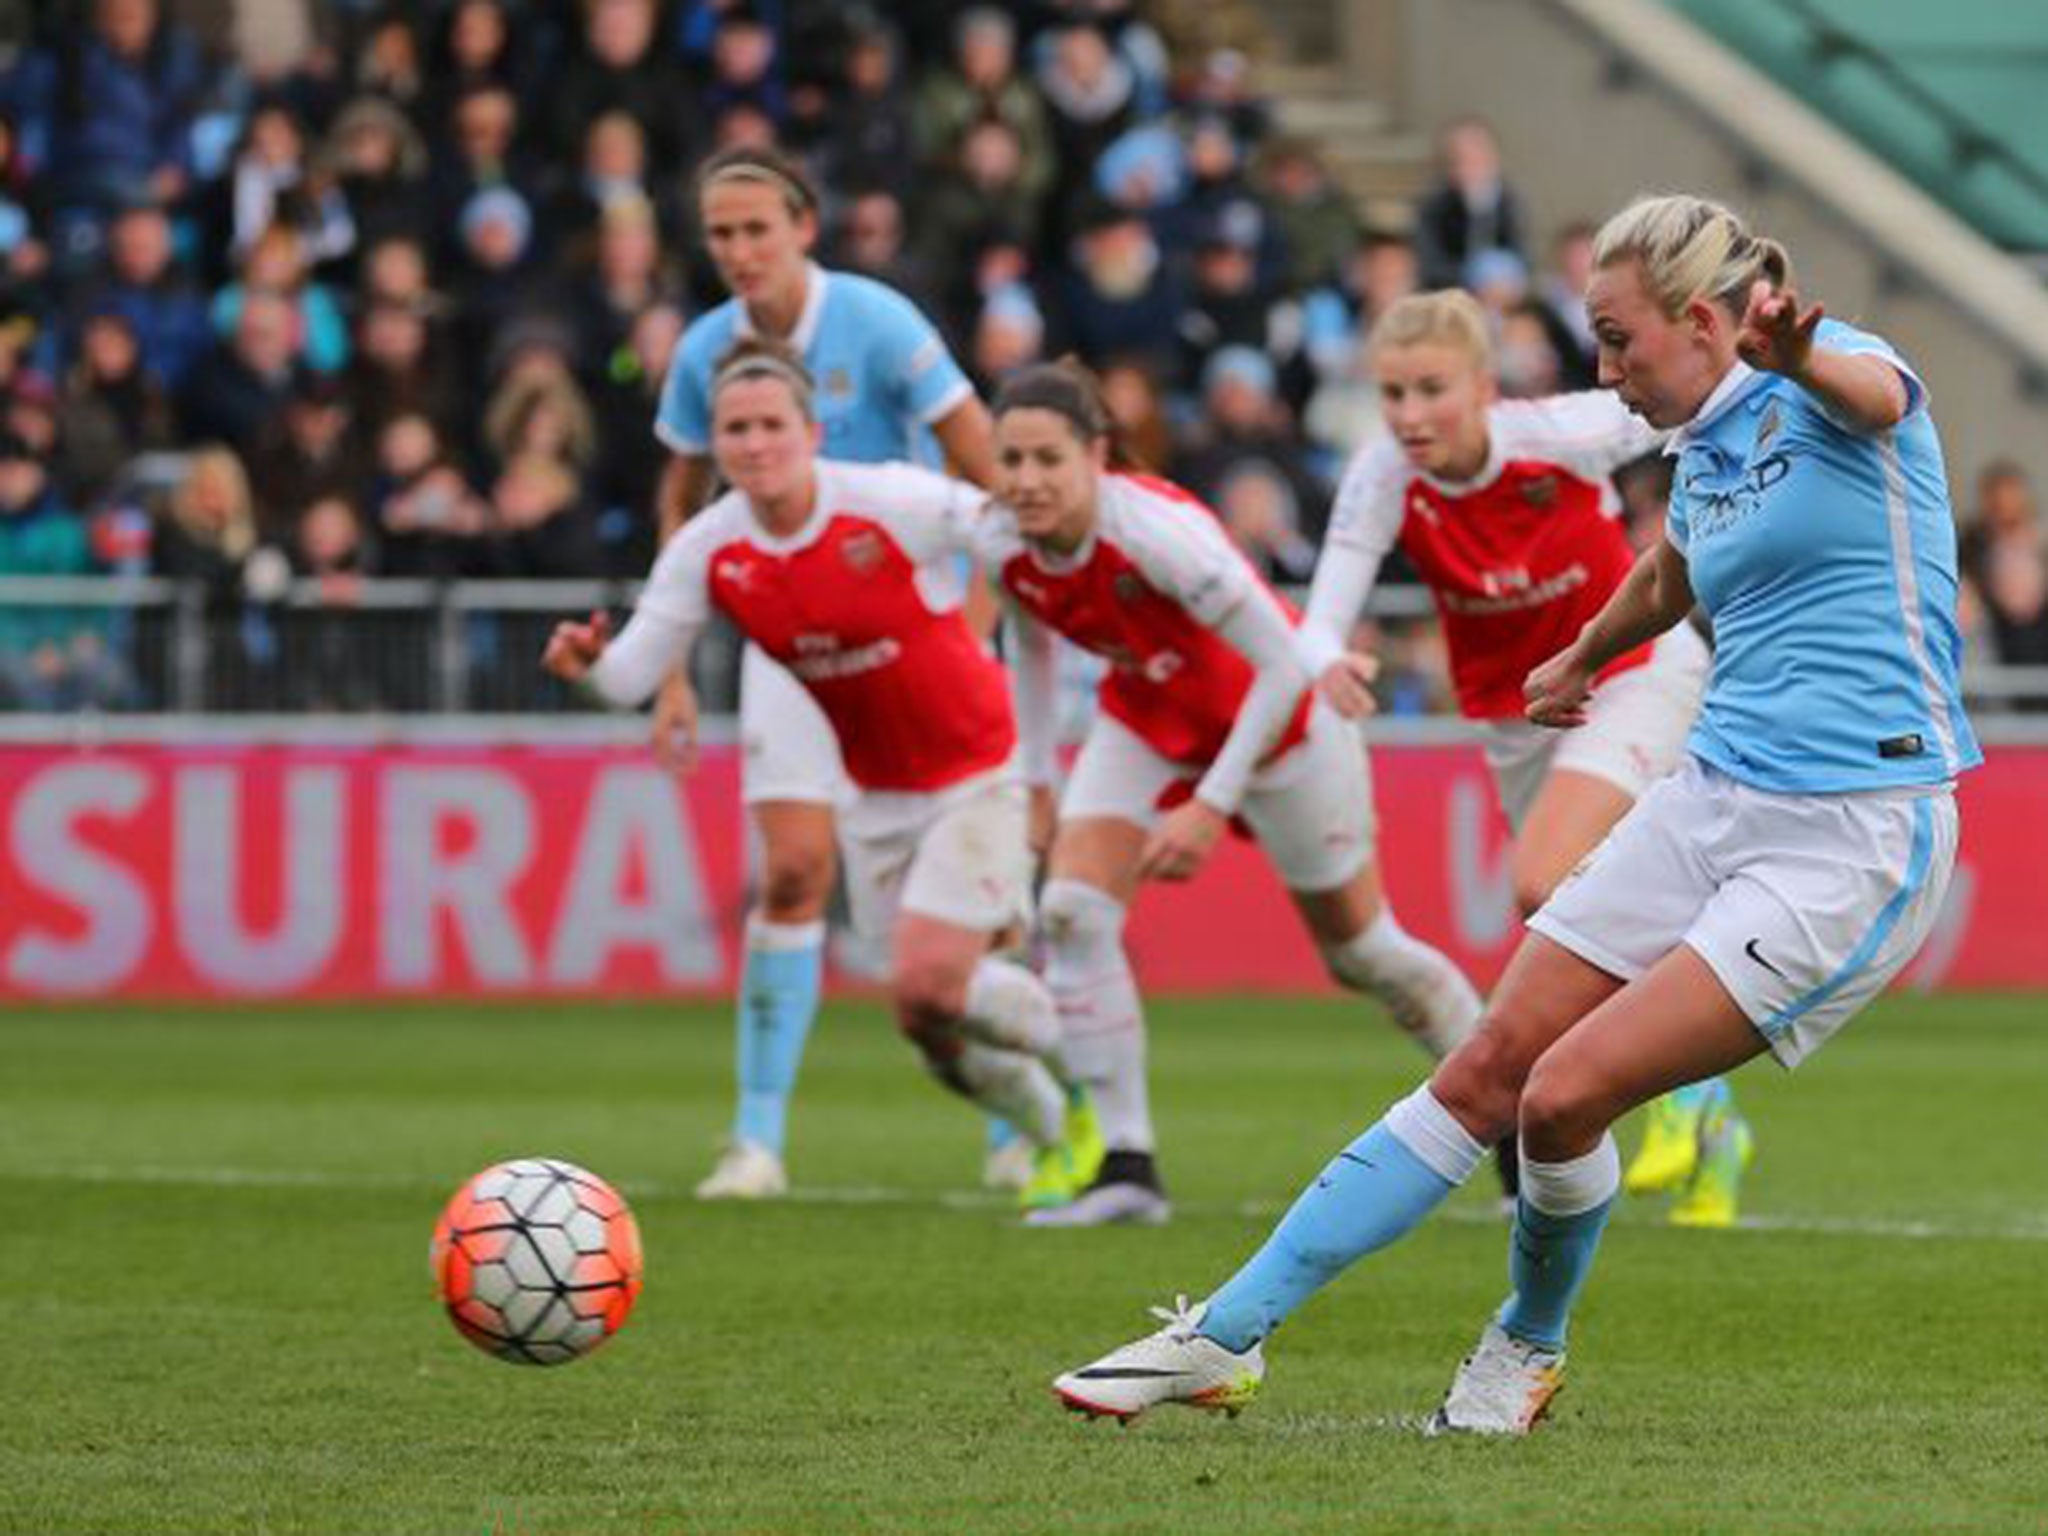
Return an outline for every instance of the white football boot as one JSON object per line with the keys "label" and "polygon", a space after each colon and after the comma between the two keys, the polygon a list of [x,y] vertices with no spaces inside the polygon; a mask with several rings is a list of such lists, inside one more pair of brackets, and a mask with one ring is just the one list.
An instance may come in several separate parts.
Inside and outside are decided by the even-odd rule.
{"label": "white football boot", "polygon": [[1526,1435],[1546,1411],[1562,1385],[1563,1352],[1513,1338],[1494,1323],[1489,1323],[1476,1347],[1463,1361],[1444,1400],[1425,1426],[1425,1434],[1471,1433],[1489,1435]]}
{"label": "white football boot", "polygon": [[1207,1303],[1191,1308],[1185,1295],[1176,1298],[1175,1307],[1148,1309],[1167,1326],[1055,1379],[1052,1389],[1068,1409],[1094,1417],[1111,1416],[1125,1423],[1156,1404],[1173,1403],[1235,1415],[1255,1397],[1266,1370],[1259,1344],[1236,1354],[1197,1332]]}
{"label": "white football boot", "polygon": [[701,1200],[764,1200],[782,1196],[787,1193],[788,1183],[783,1161],[776,1153],[757,1143],[736,1139],[725,1148],[711,1173],[695,1187],[695,1196]]}

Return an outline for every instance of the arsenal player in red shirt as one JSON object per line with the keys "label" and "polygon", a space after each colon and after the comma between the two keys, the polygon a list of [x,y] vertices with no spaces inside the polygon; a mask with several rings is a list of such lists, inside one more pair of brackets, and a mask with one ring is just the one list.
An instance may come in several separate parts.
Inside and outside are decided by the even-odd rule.
{"label": "arsenal player in red shirt", "polygon": [[1176,485],[1112,468],[1111,427],[1092,380],[1078,368],[1052,364],[1015,375],[997,398],[997,498],[977,532],[977,554],[1016,609],[1019,723],[1037,818],[1051,818],[1051,631],[1108,661],[1097,712],[1060,800],[1040,907],[1049,984],[1060,1009],[1066,1062],[1094,1095],[1108,1152],[1095,1183],[1069,1203],[1032,1212],[1033,1225],[1082,1225],[1166,1220],[1146,1095],[1142,1006],[1122,943],[1123,916],[1143,877],[1190,878],[1234,817],[1242,818],[1273,860],[1335,979],[1381,998],[1399,1025],[1440,1058],[1475,1028],[1481,1002],[1451,961],[1401,930],[1388,907],[1374,862],[1370,770],[1359,733],[1311,695],[1293,647],[1293,614],[1261,580],[1209,511]]}

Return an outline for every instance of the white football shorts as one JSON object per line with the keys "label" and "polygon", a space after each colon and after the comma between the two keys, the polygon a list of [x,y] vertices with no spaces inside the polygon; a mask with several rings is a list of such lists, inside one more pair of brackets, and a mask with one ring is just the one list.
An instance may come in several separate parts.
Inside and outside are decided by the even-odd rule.
{"label": "white football shorts", "polygon": [[1528,925],[1609,974],[1632,981],[1682,942],[1701,955],[1756,1027],[1782,1066],[1795,1066],[1884,988],[1915,954],[1941,912],[1957,849],[1958,816],[1949,788],[1792,796],[1753,788],[1696,759],[1654,786],[1529,921]]}
{"label": "white football shorts", "polygon": [[1677,769],[1685,758],[1685,744],[1704,692],[1712,658],[1706,644],[1689,624],[1681,624],[1658,639],[1648,662],[1599,684],[1592,696],[1585,725],[1562,731],[1519,720],[1481,721],[1483,752],[1510,827],[1519,832],[1551,771],[1565,770],[1586,774],[1615,785],[1637,801],[1652,784]]}
{"label": "white football shorts", "polygon": [[794,675],[750,642],[741,654],[739,719],[742,748],[741,795],[744,804],[787,801],[844,805],[854,791],[844,768],[836,735],[821,707]]}
{"label": "white football shorts", "polygon": [[[1376,829],[1369,758],[1360,731],[1318,699],[1312,707],[1307,738],[1253,774],[1239,811],[1290,891],[1317,892],[1343,887],[1374,855]],[[1161,755],[1121,722],[1103,712],[1093,719],[1060,799],[1061,820],[1103,817],[1125,820],[1149,830],[1160,815],[1161,801],[1176,784],[1194,785],[1200,774]]]}
{"label": "white football shorts", "polygon": [[851,924],[863,942],[884,947],[892,936],[899,911],[913,912],[966,928],[993,933],[1030,920],[1033,861],[1029,846],[1029,797],[1014,766],[1008,765],[935,792],[858,791],[842,807],[838,827]]}

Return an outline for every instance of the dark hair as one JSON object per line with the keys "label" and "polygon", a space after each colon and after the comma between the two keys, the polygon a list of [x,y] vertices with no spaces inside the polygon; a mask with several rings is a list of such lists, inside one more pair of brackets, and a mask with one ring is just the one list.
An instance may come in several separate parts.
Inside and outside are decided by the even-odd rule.
{"label": "dark hair", "polygon": [[1079,441],[1087,445],[1103,439],[1107,444],[1107,462],[1112,469],[1146,471],[1149,467],[1134,453],[1107,407],[1098,377],[1071,354],[1054,361],[1026,366],[1009,377],[998,389],[990,412],[996,420],[1017,409],[1047,410],[1064,418]]}
{"label": "dark hair", "polygon": [[796,160],[776,149],[748,146],[734,146],[714,153],[704,162],[696,178],[696,191],[699,201],[712,185],[725,180],[745,180],[771,186],[779,191],[793,216],[820,213],[820,201],[817,191],[803,167]]}
{"label": "dark hair", "polygon": [[811,375],[798,352],[785,342],[757,335],[739,337],[722,355],[715,367],[710,389],[713,404],[728,385],[750,378],[770,378],[780,380],[789,387],[801,414],[807,421],[816,422]]}

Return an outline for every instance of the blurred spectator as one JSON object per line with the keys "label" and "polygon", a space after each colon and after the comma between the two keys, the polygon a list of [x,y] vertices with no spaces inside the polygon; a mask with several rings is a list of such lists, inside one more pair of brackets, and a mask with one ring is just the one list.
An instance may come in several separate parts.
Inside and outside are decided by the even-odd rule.
{"label": "blurred spectator", "polygon": [[1312,572],[1315,550],[1327,519],[1326,495],[1310,470],[1278,395],[1275,369],[1266,354],[1247,346],[1229,346],[1215,353],[1201,377],[1205,423],[1202,432],[1177,462],[1175,477],[1214,508],[1240,544],[1270,579],[1305,582]]}
{"label": "blurred spectator", "polygon": [[752,108],[779,128],[787,116],[787,99],[779,71],[779,45],[775,30],[757,13],[743,5],[731,7],[715,26],[709,60],[709,75],[703,90],[703,107],[715,117],[740,104]]}
{"label": "blurred spectator", "polygon": [[499,190],[511,192],[531,209],[530,194],[539,177],[519,148],[520,112],[516,98],[502,86],[481,85],[460,96],[453,108],[451,134],[440,146],[440,157],[430,177],[430,196],[435,214],[442,222],[443,247],[436,255],[445,262],[461,259],[461,219],[482,193]]}
{"label": "blurred spectator", "polygon": [[920,259],[927,271],[954,276],[939,306],[949,329],[956,335],[972,324],[991,288],[1018,279],[1020,272],[1007,272],[986,283],[977,270],[981,253],[991,246],[1016,247],[1027,266],[1040,238],[1039,204],[1026,185],[1023,149],[1013,124],[993,115],[969,126],[958,141],[956,157],[935,176],[921,199],[917,222]]}
{"label": "blurred spectator", "polygon": [[346,376],[352,414],[368,437],[376,437],[390,420],[402,414],[421,414],[439,423],[454,419],[457,400],[453,371],[431,328],[427,310],[421,305],[378,300],[369,305],[358,322],[356,358]]}
{"label": "blurred spectator", "polygon": [[1498,142],[1490,126],[1475,116],[1454,121],[1444,131],[1440,141],[1440,180],[1417,208],[1415,236],[1425,288],[1456,287],[1464,278],[1469,261],[1484,252],[1500,250],[1526,259],[1525,223],[1518,198],[1503,181]]}
{"label": "blurred spectator", "polygon": [[2007,665],[2048,666],[2048,551],[2032,486],[2025,472],[2014,461],[1998,460],[1987,466],[1977,480],[1977,511],[1961,540],[1960,567],[1981,608],[1997,662]]}
{"label": "blurred spectator", "polygon": [[1028,288],[1014,283],[989,294],[974,327],[968,352],[968,367],[983,395],[991,394],[1013,371],[1044,358],[1045,325],[1043,315]]}
{"label": "blurred spectator", "polygon": [[210,313],[216,336],[231,335],[237,325],[246,292],[260,290],[287,297],[297,312],[302,355],[310,366],[321,372],[336,372],[347,364],[349,353],[348,325],[331,290],[309,277],[302,235],[292,227],[279,222],[264,230],[245,253],[239,278],[216,294]]}
{"label": "blurred spectator", "polygon": [[582,577],[600,575],[591,507],[585,495],[582,476],[566,460],[541,452],[516,453],[496,476],[490,491],[490,509],[496,534],[495,569],[504,576],[532,578]]}
{"label": "blurred spectator", "polygon": [[431,268],[426,248],[418,236],[400,233],[383,238],[367,248],[363,256],[357,284],[359,301],[365,305],[386,303],[419,308],[423,313],[434,314],[445,308],[445,301],[431,287]]}
{"label": "blurred spectator", "polygon": [[1088,185],[1096,158],[1137,119],[1136,79],[1129,65],[1115,54],[1101,29],[1093,25],[1075,22],[1052,34],[1035,76],[1045,101],[1052,142],[1057,217],[1068,218]]}
{"label": "blurred spectator", "polygon": [[1523,301],[1501,315],[1495,350],[1495,368],[1502,396],[1509,398],[1531,399],[1555,394],[1564,388],[1563,363],[1553,340],[1547,310],[1534,301]]}
{"label": "blurred spectator", "polygon": [[1280,229],[1264,199],[1247,175],[1240,147],[1224,118],[1210,114],[1189,120],[1184,141],[1190,182],[1178,208],[1154,222],[1169,249],[1180,250],[1228,220],[1233,242],[1246,246],[1254,255],[1258,286],[1276,293],[1284,284],[1287,264]]}
{"label": "blurred spectator", "polygon": [[72,496],[86,507],[97,505],[119,479],[129,460],[147,450],[166,448],[173,442],[176,424],[169,400],[159,383],[143,369],[140,347],[133,327],[119,310],[103,309],[88,314],[79,339],[77,358],[67,372],[61,394],[59,475]]}
{"label": "blurred spectator", "polygon": [[221,444],[206,444],[186,455],[183,473],[171,492],[153,533],[151,563],[155,572],[166,577],[197,582],[205,591],[209,608],[220,612],[237,606],[242,598],[244,566],[259,545],[253,497],[243,463],[233,449]]}
{"label": "blurred spectator", "polygon": [[1210,358],[1221,348],[1248,347],[1282,363],[1300,350],[1301,325],[1298,305],[1282,299],[1262,281],[1259,262],[1264,220],[1257,207],[1247,202],[1232,202],[1216,209],[1196,235],[1192,285],[1179,320],[1180,355],[1177,382],[1184,391],[1197,389]]}
{"label": "blurred spectator", "polygon": [[1225,118],[1242,144],[1261,143],[1268,130],[1271,112],[1259,95],[1248,55],[1239,48],[1217,47],[1202,55],[1192,68],[1180,72],[1173,85],[1173,99],[1183,111],[1214,113]]}
{"label": "blurred spectator", "polygon": [[298,521],[290,551],[294,572],[314,579],[332,589],[328,601],[346,601],[346,590],[369,569],[368,536],[354,502],[341,495],[323,495],[308,505]]}
{"label": "blurred spectator", "polygon": [[49,268],[49,251],[41,232],[45,217],[40,190],[21,151],[20,137],[13,119],[0,109],[0,302],[25,304],[41,310],[47,301],[43,290]]}
{"label": "blurred spectator", "polygon": [[503,87],[516,97],[524,94],[531,83],[520,41],[514,29],[507,0],[458,0],[446,7],[431,46],[428,92],[421,111],[425,122],[436,133],[445,126],[452,104],[470,89],[485,85]]}
{"label": "blurred spectator", "polygon": [[[0,603],[0,701],[15,709],[64,713],[87,707],[118,707],[132,696],[132,682],[124,665],[109,645],[106,616],[73,607]],[[18,438],[0,435],[0,576],[72,576],[90,574],[93,568],[86,527],[57,494],[44,463]]]}
{"label": "blurred spectator", "polygon": [[490,567],[485,535],[490,523],[490,507],[478,498],[444,448],[440,432],[431,420],[417,412],[395,416],[382,427],[376,442],[376,476],[372,496],[385,574],[446,579],[481,574]]}
{"label": "blurred spectator", "polygon": [[383,98],[416,120],[426,106],[426,79],[422,46],[415,22],[405,8],[393,7],[376,13],[356,55],[355,89]]}
{"label": "blurred spectator", "polygon": [[1314,291],[1302,303],[1304,351],[1312,377],[1311,393],[1302,418],[1307,437],[1332,460],[1331,473],[1365,441],[1382,419],[1378,388],[1366,346],[1373,323],[1392,303],[1418,289],[1418,264],[1413,246],[1399,235],[1369,233],[1346,260],[1339,285]]}
{"label": "blurred spectator", "polygon": [[455,338],[460,358],[484,355],[503,323],[535,297],[535,281],[540,275],[533,215],[529,204],[513,187],[500,185],[478,191],[462,210],[457,223],[459,253],[449,275],[455,311]]}
{"label": "blurred spectator", "polygon": [[254,108],[230,174],[231,208],[230,252],[244,256],[274,225],[296,233],[308,266],[344,257],[355,244],[356,232],[343,190],[327,173],[310,169],[303,125],[287,103],[272,100]]}
{"label": "blurred spectator", "polygon": [[950,66],[929,71],[914,98],[913,131],[919,155],[927,168],[949,170],[960,164],[962,142],[973,125],[992,119],[1007,124],[1014,135],[1018,167],[1013,180],[1021,195],[1035,204],[1054,185],[1054,154],[1045,104],[1035,87],[1017,72],[1016,23],[1008,13],[993,5],[976,5],[962,12],[953,27],[954,52]]}
{"label": "blurred spectator", "polygon": [[394,237],[422,239],[431,227],[427,189],[428,153],[424,139],[403,112],[379,96],[362,96],[350,102],[336,117],[324,141],[320,157],[324,174],[336,178],[356,231],[359,250]]}
{"label": "blurred spectator", "polygon": [[582,30],[567,62],[552,75],[548,95],[551,113],[548,136],[552,154],[557,160],[571,160],[578,154],[591,121],[608,110],[624,111],[640,124],[652,164],[680,168],[692,162],[688,123],[701,103],[679,62],[660,45],[656,0],[589,0],[581,8]]}
{"label": "blurred spectator", "polygon": [[1549,264],[1538,280],[1537,295],[1549,319],[1553,344],[1558,347],[1566,389],[1593,388],[1597,381],[1597,345],[1584,298],[1594,270],[1593,254],[1596,231],[1594,224],[1581,220],[1568,223],[1559,230],[1552,243]]}
{"label": "blurred spectator", "polygon": [[263,426],[284,404],[303,351],[302,322],[291,297],[264,289],[249,289],[243,294],[232,334],[220,339],[194,369],[182,396],[181,420],[192,439],[217,439],[244,453],[252,448]]}
{"label": "blurred spectator", "polygon": [[1285,286],[1291,292],[1304,292],[1339,281],[1345,264],[1362,239],[1362,225],[1349,197],[1335,185],[1314,146],[1306,140],[1288,139],[1273,142],[1262,154],[1259,182],[1278,227],[1286,254]]}
{"label": "blurred spectator", "polygon": [[91,290],[91,309],[113,309],[126,316],[137,335],[146,369],[155,374],[172,393],[179,391],[213,340],[206,305],[196,289],[174,265],[171,226],[165,212],[154,204],[137,204],[122,209],[114,218],[108,232],[106,278]]}
{"label": "blurred spectator", "polygon": [[58,28],[53,46],[27,55],[5,81],[7,101],[23,136],[27,159],[48,181],[55,204],[90,214],[145,195],[155,202],[172,200],[186,192],[191,168],[187,156],[190,124],[206,80],[198,41],[154,0],[88,0],[82,21]]}
{"label": "blurred spectator", "polygon": [[1114,426],[1119,445],[1136,466],[1150,473],[1164,473],[1174,458],[1174,446],[1158,376],[1140,363],[1114,359],[1097,371],[1103,403]]}
{"label": "blurred spectator", "polygon": [[608,111],[594,118],[585,133],[578,173],[559,190],[550,213],[554,245],[580,254],[596,231],[607,208],[625,200],[653,205],[645,136],[637,120],[623,111]]}
{"label": "blurred spectator", "polygon": [[656,304],[674,302],[680,286],[668,265],[661,244],[661,235],[652,204],[645,197],[623,196],[609,203],[597,226],[595,247],[583,268],[573,274],[562,300],[576,332],[570,348],[579,372],[594,378],[607,368],[615,352],[624,346],[637,316]]}
{"label": "blurred spectator", "polygon": [[826,186],[884,186],[907,198],[915,184],[919,151],[913,127],[909,94],[901,73],[901,46],[897,31],[873,13],[856,11],[844,55],[843,74],[836,97],[826,104],[824,140],[817,148],[819,178]]}
{"label": "blurred spectator", "polygon": [[600,436],[599,477],[595,490],[601,504],[597,535],[606,576],[644,576],[652,560],[655,498],[670,456],[651,428],[666,367],[684,327],[685,315],[677,305],[659,302],[635,316],[625,346],[612,350],[598,384],[594,401]]}
{"label": "blurred spectator", "polygon": [[922,310],[929,313],[939,309],[931,269],[921,254],[906,248],[906,214],[896,194],[884,186],[854,189],[842,208],[828,264],[878,280],[909,297]]}
{"label": "blurred spectator", "polygon": [[324,497],[340,497],[357,504],[367,497],[370,467],[354,432],[347,391],[338,377],[302,370],[295,378],[283,411],[265,427],[248,461],[259,533],[268,541],[290,544],[294,526],[311,504]]}
{"label": "blurred spectator", "polygon": [[1530,277],[1527,264],[1518,254],[1502,249],[1487,249],[1475,253],[1467,261],[1459,282],[1480,304],[1497,339],[1500,322],[1505,315],[1528,300],[1530,295]]}
{"label": "blurred spectator", "polygon": [[1061,275],[1061,310],[1068,336],[1085,361],[1117,356],[1140,359],[1165,371],[1176,367],[1184,295],[1146,222],[1136,214],[1102,202],[1084,213],[1071,264]]}
{"label": "blurred spectator", "polygon": [[375,564],[370,536],[354,503],[339,496],[325,496],[310,504],[298,523],[290,554],[293,572],[314,582],[316,601],[312,608],[289,614],[292,708],[316,711],[349,711],[384,708],[418,696],[422,682],[415,669],[411,677],[401,675],[412,660],[401,646],[391,645],[388,634],[366,629],[351,610],[359,598],[362,578]]}
{"label": "blurred spectator", "polygon": [[552,363],[512,368],[494,392],[483,413],[483,443],[495,463],[503,467],[522,455],[536,454],[560,460],[580,473],[594,461],[598,445],[596,421],[586,396],[565,367]]}

